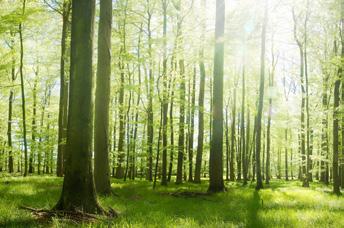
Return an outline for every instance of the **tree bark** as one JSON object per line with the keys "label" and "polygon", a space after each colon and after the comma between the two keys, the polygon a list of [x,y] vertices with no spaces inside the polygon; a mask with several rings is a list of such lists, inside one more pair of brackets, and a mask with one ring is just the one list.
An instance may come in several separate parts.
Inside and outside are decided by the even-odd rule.
{"label": "tree bark", "polygon": [[167,29],[167,0],[163,0],[162,2],[163,14],[163,44],[164,48],[163,57],[163,86],[164,92],[163,90],[162,112],[162,148],[162,174],[161,185],[167,185],[167,132],[168,116],[167,118],[168,112],[168,100],[167,96],[168,92],[167,83],[167,43],[166,39]]}
{"label": "tree bark", "polygon": [[[28,156],[27,139],[26,134],[27,136],[26,123],[26,109],[25,104],[26,106],[25,99],[25,89],[24,85],[23,64],[24,57],[23,36],[23,22],[20,22],[19,25],[20,48],[20,66],[19,66],[21,85],[21,91],[22,107],[22,111],[23,131],[24,151],[24,177],[26,177],[28,173]],[[22,16],[24,17],[26,5],[26,0],[23,0],[22,11]]]}
{"label": "tree bark", "polygon": [[214,66],[213,81],[213,116],[212,122],[213,122],[211,146],[210,150],[209,169],[209,185],[208,192],[220,192],[225,190],[223,179],[223,161],[222,163],[223,155],[223,76],[224,54],[224,36],[225,14],[225,0],[216,0],[216,13],[215,36]]}
{"label": "tree bark", "polygon": [[266,35],[266,31],[268,16],[268,11],[267,0],[265,3],[264,18],[264,20],[262,29],[261,42],[261,60],[260,79],[259,96],[259,100],[257,114],[257,120],[256,147],[256,171],[257,179],[256,190],[263,188],[263,184],[262,180],[260,155],[261,147],[261,129],[262,123],[261,125],[263,107],[264,93],[265,71],[265,49]]}
{"label": "tree bark", "polygon": [[230,171],[230,181],[234,181],[235,179],[235,167],[234,169],[235,163],[234,164],[235,158],[235,142],[236,132],[235,130],[236,122],[236,85],[233,90],[233,99],[232,112],[232,116],[231,135],[231,140],[230,159],[230,165],[229,163]]}
{"label": "tree bark", "polygon": [[[205,81],[205,74],[204,55],[204,47],[203,42],[200,49],[199,57],[200,56],[199,66],[200,72],[199,92],[198,103],[198,128],[197,149],[196,160],[195,169],[194,182],[196,183],[200,183],[201,181],[201,173],[202,161],[203,153],[204,131],[204,103]],[[204,39],[205,35],[205,19],[203,15],[202,22],[202,26],[201,43]],[[202,0],[202,12],[206,11],[205,10],[205,0]]]}
{"label": "tree bark", "polygon": [[69,105],[68,126],[67,141],[65,157],[65,174],[62,191],[60,199],[54,209],[59,210],[73,211],[78,210],[88,213],[105,213],[99,205],[97,201],[92,168],[92,125],[93,120],[92,89],[92,78],[93,29],[95,9],[95,0],[73,0],[72,5],[72,21],[71,44],[71,69],[70,71],[71,81]]}
{"label": "tree bark", "polygon": [[70,24],[69,26],[70,21],[71,1],[69,0],[64,0],[63,4],[62,19],[62,30],[61,47],[60,70],[60,92],[58,124],[58,146],[57,163],[56,176],[62,177],[64,173],[64,156],[66,141],[67,130],[68,112],[68,106],[69,86],[69,82],[68,78],[66,74],[67,70],[66,63],[68,58],[67,49],[67,43],[68,35],[70,28]]}
{"label": "tree bark", "polygon": [[194,72],[192,82],[191,100],[190,109],[190,127],[188,145],[189,164],[189,176],[188,181],[191,182],[193,181],[193,157],[194,151],[193,153],[194,126],[194,122],[195,104],[195,98],[196,80],[196,68],[194,68]]}
{"label": "tree bark", "polygon": [[100,12],[98,34],[98,51],[97,74],[96,84],[95,105],[95,116],[94,139],[94,172],[95,184],[97,192],[101,194],[109,194],[111,191],[110,181],[109,158],[109,110],[111,79],[111,35],[112,13],[112,0],[100,0]]}

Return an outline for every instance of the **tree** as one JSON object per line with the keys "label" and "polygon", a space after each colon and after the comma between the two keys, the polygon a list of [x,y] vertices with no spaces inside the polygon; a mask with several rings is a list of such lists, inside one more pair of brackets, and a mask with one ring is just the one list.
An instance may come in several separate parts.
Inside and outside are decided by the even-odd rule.
{"label": "tree", "polygon": [[67,48],[68,47],[67,42],[68,36],[70,29],[70,22],[71,0],[64,0],[63,3],[61,15],[62,15],[62,23],[61,46],[60,69],[60,96],[59,105],[58,128],[58,143],[57,166],[56,173],[59,177],[63,176],[64,170],[64,158],[66,139],[67,129],[68,111],[69,81],[66,72],[68,72],[66,65],[68,59]]}
{"label": "tree", "polygon": [[[185,69],[183,55],[182,53],[178,62],[179,68],[180,83],[179,90],[180,107],[179,114],[179,124],[178,147],[178,152],[177,169],[177,173],[176,184],[182,183],[183,171],[184,155],[185,131],[184,127],[185,123],[185,89],[186,91],[185,84]],[[181,14],[181,0],[179,0],[174,5],[177,11],[178,11],[177,28],[176,45],[176,49],[180,52],[182,52],[183,45],[182,34],[182,24],[183,18]]]}
{"label": "tree", "polygon": [[[204,101],[205,79],[205,67],[203,57],[204,59],[204,51],[203,42],[205,35],[205,18],[202,18],[202,29],[201,40],[202,44],[200,48],[200,54],[199,52],[200,59],[199,63],[200,73],[199,98],[198,96],[198,134],[197,143],[198,141],[197,148],[196,160],[195,169],[194,182],[196,183],[200,183],[201,179],[201,170],[202,162],[203,150],[204,128]],[[202,11],[205,11],[205,0],[202,0]]]}
{"label": "tree", "polygon": [[265,72],[265,49],[266,35],[266,31],[268,16],[268,9],[267,0],[265,2],[264,19],[262,28],[261,41],[261,55],[260,76],[259,97],[258,108],[257,112],[256,145],[256,157],[255,155],[256,163],[256,171],[257,179],[256,190],[263,188],[260,159],[261,143],[261,130],[262,126],[261,122],[262,118],[263,102],[264,98],[264,94]]}
{"label": "tree", "polygon": [[100,0],[100,12],[98,36],[98,54],[97,73],[96,86],[95,109],[95,122],[94,131],[95,149],[94,172],[96,188],[97,192],[103,194],[109,194],[111,190],[110,181],[109,158],[109,113],[110,91],[111,61],[111,35],[112,13],[112,0]]}
{"label": "tree", "polygon": [[215,36],[214,66],[213,81],[213,119],[212,138],[210,151],[209,170],[209,185],[208,192],[217,192],[224,191],[223,172],[223,165],[222,161],[223,153],[223,75],[224,53],[224,35],[225,13],[225,4],[224,0],[216,0],[216,13]]}
{"label": "tree", "polygon": [[[9,151],[8,152],[8,172],[13,174],[14,170],[13,154],[12,147],[12,122],[13,108],[14,94],[14,90],[12,89],[11,88],[10,92],[8,108],[8,120],[7,135]],[[11,81],[12,85],[14,83],[16,78],[15,67],[15,60],[14,53],[12,53],[11,72]],[[14,52],[14,32],[11,31],[11,51]]]}
{"label": "tree", "polygon": [[161,185],[167,185],[167,130],[168,116],[167,118],[168,112],[168,101],[167,96],[168,92],[167,83],[167,61],[166,52],[167,46],[166,48],[167,42],[166,43],[167,25],[167,0],[163,0],[162,2],[163,6],[162,5],[163,11],[163,42],[164,47],[163,60],[163,85],[164,89],[163,93],[162,110],[163,114],[162,121],[163,124],[162,129],[162,145],[163,149],[162,158],[162,176]]}
{"label": "tree", "polygon": [[59,210],[73,211],[78,210],[89,213],[105,213],[97,201],[92,168],[92,125],[93,118],[92,95],[92,83],[93,79],[92,74],[93,32],[93,28],[95,9],[95,0],[73,0],[72,5],[71,53],[71,65],[70,74],[71,78],[68,123],[67,141],[65,157],[65,173],[62,191],[60,198],[54,209]]}
{"label": "tree", "polygon": [[[27,136],[26,123],[26,111],[25,92],[23,67],[24,63],[23,64],[24,56],[23,35],[23,23],[24,22],[20,21],[19,26],[20,50],[20,63],[19,67],[21,86],[21,91],[22,107],[22,111],[23,131],[24,151],[24,164],[25,162],[24,169],[24,177],[27,176],[28,172],[28,156],[27,139],[26,134]],[[24,17],[25,13],[26,4],[26,0],[23,0],[22,9],[22,17]]]}
{"label": "tree", "polygon": [[[334,85],[334,92],[333,97],[334,101],[333,110],[333,156],[332,160],[333,164],[332,163],[333,173],[333,193],[339,195],[340,193],[340,184],[338,160],[339,156],[339,124],[340,110],[339,112],[340,92],[341,79],[343,76],[343,71],[344,45],[343,47],[344,42],[344,38],[342,36],[341,39],[341,45],[342,43],[341,52],[341,60],[340,64],[338,71],[338,75],[335,80]],[[342,0],[341,1],[341,25],[340,29],[342,33],[344,30],[344,1]],[[337,49],[336,44],[335,42],[335,50]]]}

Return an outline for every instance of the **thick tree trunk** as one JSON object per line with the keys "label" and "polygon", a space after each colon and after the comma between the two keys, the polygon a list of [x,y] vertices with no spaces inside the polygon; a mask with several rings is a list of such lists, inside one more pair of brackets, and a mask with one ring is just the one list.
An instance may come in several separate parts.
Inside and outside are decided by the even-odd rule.
{"label": "thick tree trunk", "polygon": [[65,174],[62,191],[60,199],[54,209],[72,211],[78,210],[89,213],[103,213],[104,211],[99,205],[97,201],[92,169],[92,129],[93,114],[92,99],[92,77],[93,29],[95,9],[95,0],[73,0],[72,5],[72,22],[71,45],[71,68],[70,72],[71,78],[70,96],[69,103],[68,127],[66,151],[65,156]]}
{"label": "thick tree trunk", "polygon": [[95,115],[94,138],[94,172],[95,184],[97,192],[101,194],[109,194],[111,191],[110,181],[109,158],[109,113],[111,68],[111,35],[112,13],[112,0],[100,0],[100,12],[98,34],[98,51],[97,74],[96,84],[95,105]]}
{"label": "thick tree trunk", "polygon": [[223,172],[223,104],[223,76],[224,54],[224,36],[225,14],[225,0],[216,0],[216,13],[215,36],[214,66],[213,81],[214,84],[213,89],[213,111],[212,122],[213,122],[211,146],[210,150],[209,169],[209,185],[208,192],[217,192],[224,191]]}

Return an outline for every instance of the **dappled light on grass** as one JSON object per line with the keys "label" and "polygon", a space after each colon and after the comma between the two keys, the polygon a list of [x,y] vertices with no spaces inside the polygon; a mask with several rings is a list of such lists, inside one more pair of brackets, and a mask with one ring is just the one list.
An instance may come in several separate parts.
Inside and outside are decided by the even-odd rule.
{"label": "dappled light on grass", "polygon": [[[99,197],[101,204],[106,208],[113,208],[120,212],[119,219],[98,220],[96,224],[140,227],[232,227],[236,226],[253,227],[309,227],[330,226],[336,224],[336,228],[344,226],[344,219],[342,215],[344,210],[344,197],[338,197],[324,191],[329,187],[311,182],[311,189],[302,188],[299,182],[272,181],[271,188],[267,187],[258,192],[254,190],[254,184],[244,187],[239,183],[227,183],[227,192],[209,195],[175,197],[166,193],[191,192],[206,193],[207,183],[199,185],[193,184],[176,185],[172,183],[167,187],[159,187],[153,192],[151,183],[144,181],[124,181],[112,179],[112,195],[107,197]],[[39,178],[30,177],[26,178],[5,178],[0,181],[0,226],[8,225],[15,226],[36,227],[39,222],[27,211],[18,209],[21,205],[47,209],[52,208],[60,193],[61,179],[50,177]],[[54,219],[49,223],[53,226],[62,226],[68,222],[66,220]]]}

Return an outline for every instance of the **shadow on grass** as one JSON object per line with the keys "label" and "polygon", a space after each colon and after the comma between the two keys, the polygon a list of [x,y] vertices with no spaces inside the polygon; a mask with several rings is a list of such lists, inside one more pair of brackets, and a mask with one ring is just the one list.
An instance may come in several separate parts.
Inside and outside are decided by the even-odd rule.
{"label": "shadow on grass", "polygon": [[248,223],[248,227],[263,227],[263,225],[259,219],[258,216],[258,212],[260,208],[261,204],[261,199],[259,195],[259,191],[254,191],[253,194],[252,200],[249,204],[248,210],[249,209]]}

